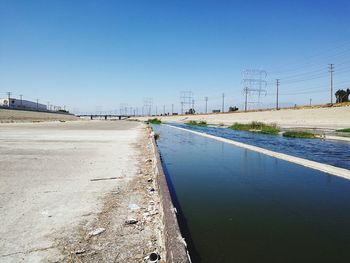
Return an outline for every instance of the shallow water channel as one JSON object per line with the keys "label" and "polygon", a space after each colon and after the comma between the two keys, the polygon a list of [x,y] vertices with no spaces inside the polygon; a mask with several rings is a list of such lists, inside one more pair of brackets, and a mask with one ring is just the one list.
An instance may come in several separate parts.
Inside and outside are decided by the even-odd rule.
{"label": "shallow water channel", "polygon": [[153,125],[154,131],[160,133],[160,138],[157,142],[159,147],[168,182],[180,215],[181,228],[189,244],[190,253],[194,262],[335,262],[350,262],[350,181],[271,157],[173,128],[161,125]]}
{"label": "shallow water channel", "polygon": [[246,131],[237,131],[225,128],[192,126],[179,123],[171,123],[171,125],[197,131],[228,139],[234,140],[240,142],[278,152],[315,161],[324,163],[343,168],[350,169],[350,142],[332,140],[310,139],[288,138],[282,136],[262,134]]}

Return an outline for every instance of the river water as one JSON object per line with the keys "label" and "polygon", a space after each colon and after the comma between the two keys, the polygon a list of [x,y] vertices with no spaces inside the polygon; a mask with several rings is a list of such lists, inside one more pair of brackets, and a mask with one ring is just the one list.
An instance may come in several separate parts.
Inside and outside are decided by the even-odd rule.
{"label": "river water", "polygon": [[153,125],[154,131],[160,133],[158,144],[167,178],[179,213],[181,228],[188,243],[193,262],[267,262],[350,262],[350,181],[248,150],[162,125]]}
{"label": "river water", "polygon": [[228,139],[264,148],[270,150],[291,155],[294,156],[303,158],[318,162],[324,163],[343,168],[350,169],[350,142],[331,140],[309,139],[289,138],[281,136],[262,134],[246,131],[237,131],[225,128],[189,126],[189,125],[178,123],[171,123],[171,125],[197,131]]}

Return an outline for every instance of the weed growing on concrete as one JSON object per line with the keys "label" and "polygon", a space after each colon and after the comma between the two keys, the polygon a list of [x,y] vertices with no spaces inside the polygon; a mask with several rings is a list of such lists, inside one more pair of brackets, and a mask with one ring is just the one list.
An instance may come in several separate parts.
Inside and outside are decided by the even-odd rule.
{"label": "weed growing on concrete", "polygon": [[284,132],[283,135],[284,137],[295,138],[310,138],[308,139],[316,138],[315,134],[309,132],[301,131],[286,131],[288,132]]}
{"label": "weed growing on concrete", "polygon": [[335,131],[337,132],[345,132],[350,133],[350,128],[345,128],[347,129],[339,129]]}
{"label": "weed growing on concrete", "polygon": [[247,124],[235,123],[229,127],[228,128],[233,130],[248,131],[260,133],[265,134],[271,134],[275,135],[279,133],[280,132],[279,128],[275,125],[269,125],[264,123],[258,122],[252,122]]}
{"label": "weed growing on concrete", "polygon": [[145,122],[148,124],[161,124],[161,120],[160,120],[156,118],[152,119],[147,119],[149,120]]}
{"label": "weed growing on concrete", "polygon": [[187,125],[196,126],[206,127],[207,126],[207,122],[203,121],[199,121],[199,122],[191,120],[192,121],[190,121],[186,123]]}

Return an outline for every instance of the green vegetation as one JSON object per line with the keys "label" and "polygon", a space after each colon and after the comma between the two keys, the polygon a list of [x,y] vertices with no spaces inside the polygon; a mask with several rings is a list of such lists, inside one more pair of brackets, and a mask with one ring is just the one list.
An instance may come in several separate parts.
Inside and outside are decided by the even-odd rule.
{"label": "green vegetation", "polygon": [[152,119],[147,119],[149,120],[145,122],[148,124],[161,124],[161,120],[160,120],[156,118]]}
{"label": "green vegetation", "polygon": [[347,129],[341,129],[335,131],[337,132],[349,132],[350,134],[350,128],[345,128]]}
{"label": "green vegetation", "polygon": [[186,123],[187,125],[196,126],[206,127],[207,126],[207,122],[203,121],[199,121],[199,122],[191,120],[192,121],[190,121]]}
{"label": "green vegetation", "polygon": [[260,133],[265,134],[271,134],[275,135],[279,133],[280,130],[279,129],[276,125],[269,125],[259,122],[254,122],[247,124],[235,123],[231,126],[227,128],[234,130],[247,131],[248,131]]}
{"label": "green vegetation", "polygon": [[284,137],[297,138],[316,138],[315,134],[309,132],[299,131],[286,131],[288,132],[284,132],[283,135]]}

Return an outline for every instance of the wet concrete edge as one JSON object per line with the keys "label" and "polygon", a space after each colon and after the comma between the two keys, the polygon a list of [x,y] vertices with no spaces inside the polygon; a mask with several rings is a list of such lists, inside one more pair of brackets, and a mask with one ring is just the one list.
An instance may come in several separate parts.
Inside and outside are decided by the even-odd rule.
{"label": "wet concrete edge", "polygon": [[160,200],[161,209],[162,213],[162,222],[164,227],[164,231],[163,235],[164,239],[166,254],[166,263],[189,263],[191,262],[185,241],[181,234],[179,224],[176,215],[176,210],[173,204],[163,168],[158,147],[155,140],[153,134],[151,138],[155,160],[153,163],[153,171],[156,176],[157,180],[157,184]]}

